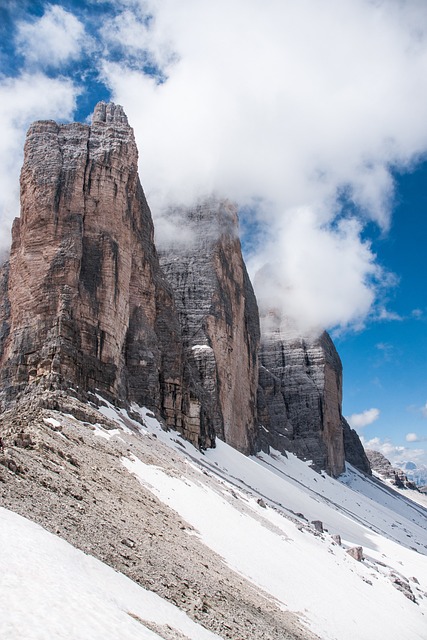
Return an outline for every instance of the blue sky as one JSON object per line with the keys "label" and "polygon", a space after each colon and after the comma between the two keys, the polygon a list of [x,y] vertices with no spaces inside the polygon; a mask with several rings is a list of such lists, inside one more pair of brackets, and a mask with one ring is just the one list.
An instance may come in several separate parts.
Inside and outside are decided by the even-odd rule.
{"label": "blue sky", "polygon": [[407,459],[411,451],[399,451],[399,446],[419,451],[425,465],[425,452],[427,437],[427,403],[422,401],[426,395],[427,355],[427,288],[424,283],[427,272],[427,254],[425,250],[427,235],[427,162],[420,162],[412,172],[396,176],[396,199],[390,231],[382,237],[374,233],[373,247],[382,263],[397,276],[397,282],[389,292],[390,301],[389,308],[396,318],[377,322],[369,323],[363,331],[345,335],[336,341],[344,366],[345,376],[344,413],[348,415],[360,412],[360,406],[379,409],[378,417],[370,424],[358,430],[367,441],[378,438],[382,441],[384,453],[396,460]]}
{"label": "blue sky", "polygon": [[426,463],[427,420],[426,255],[424,248],[427,231],[427,16],[424,0],[351,0],[298,0],[233,0],[181,0],[64,1],[58,2],[3,0],[0,9],[0,118],[3,126],[0,142],[0,252],[8,249],[10,224],[18,212],[18,181],[26,128],[33,119],[88,120],[96,101],[112,99],[123,105],[134,128],[140,154],[140,176],[153,212],[158,242],[186,231],[166,224],[163,211],[170,203],[186,204],[213,192],[240,204],[246,257],[262,311],[274,308],[278,316],[289,319],[300,331],[309,333],[326,327],[333,335],[344,365],[344,412],[369,444],[383,451],[391,460],[408,459]]}

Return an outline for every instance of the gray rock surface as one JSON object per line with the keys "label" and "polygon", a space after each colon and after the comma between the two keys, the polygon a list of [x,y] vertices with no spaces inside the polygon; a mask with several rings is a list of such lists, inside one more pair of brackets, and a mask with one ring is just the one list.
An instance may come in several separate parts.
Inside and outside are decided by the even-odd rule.
{"label": "gray rock surface", "polygon": [[0,359],[1,359],[4,349],[5,342],[8,337],[10,329],[10,306],[8,294],[9,263],[10,262],[5,262],[0,268]]}
{"label": "gray rock surface", "polygon": [[347,421],[343,417],[342,422],[344,444],[345,460],[361,471],[369,475],[372,475],[371,466],[363,446],[357,433],[354,429],[351,428]]}
{"label": "gray rock surface", "polygon": [[407,489],[418,491],[416,484],[409,480],[403,471],[400,469],[393,467],[391,463],[383,454],[378,451],[366,449],[366,454],[370,463],[372,470],[376,472],[381,478],[389,481],[398,488]]}
{"label": "gray rock surface", "polygon": [[342,367],[340,359],[331,339],[326,332],[317,338],[303,338],[282,324],[282,328],[272,327],[269,318],[264,318],[259,359],[260,359],[258,402],[258,415],[261,426],[261,435],[263,446],[271,446],[282,452],[287,451],[293,452],[300,458],[312,461],[315,468],[325,470],[333,476],[337,476],[344,471],[344,445],[341,408],[342,394]]}
{"label": "gray rock surface", "polygon": [[210,198],[191,208],[170,210],[171,219],[179,219],[188,236],[187,242],[170,242],[160,250],[160,262],[166,277],[172,288],[179,317],[193,395],[191,399],[195,420],[200,419],[200,430],[212,438],[214,434],[244,453],[254,453],[257,445],[256,399],[258,370],[259,321],[257,304],[241,253],[236,207],[227,201]]}

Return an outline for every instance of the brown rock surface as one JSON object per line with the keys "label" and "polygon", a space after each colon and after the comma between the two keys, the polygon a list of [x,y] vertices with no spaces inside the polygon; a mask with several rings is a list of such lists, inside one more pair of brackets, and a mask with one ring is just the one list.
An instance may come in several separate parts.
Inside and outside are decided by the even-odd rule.
{"label": "brown rock surface", "polygon": [[350,548],[346,551],[350,556],[359,562],[363,560],[363,548],[360,546],[356,546]]}
{"label": "brown rock surface", "polygon": [[[341,362],[327,333],[312,341],[271,328],[264,332],[260,354],[259,389],[257,405],[259,326],[258,308],[241,254],[236,207],[226,201],[210,198],[193,207],[172,209],[169,216],[185,229],[186,242],[172,242],[161,250],[161,268],[154,244],[152,219],[137,173],[137,152],[134,136],[121,106],[100,103],[96,108],[91,126],[77,123],[61,125],[51,121],[35,122],[29,129],[21,178],[21,217],[15,221],[10,259],[0,271],[0,409],[21,395],[39,389],[73,388],[79,397],[97,391],[116,402],[129,404],[133,401],[150,408],[199,447],[213,446],[216,435],[246,454],[258,450],[260,422],[263,445],[292,451],[336,476],[344,469],[344,450],[341,405]],[[351,431],[346,441],[356,451]]]}
{"label": "brown rock surface", "polygon": [[97,389],[118,400],[136,401],[162,413],[171,426],[181,427],[182,359],[179,331],[172,296],[162,277],[153,241],[153,227],[150,212],[137,174],[137,150],[132,131],[121,106],[101,103],[96,107],[91,127],[80,123],[59,125],[51,121],[35,122],[28,131],[21,177],[21,217],[14,221],[7,303],[1,311],[0,356],[2,396],[5,402],[33,385],[72,387],[84,391]]}

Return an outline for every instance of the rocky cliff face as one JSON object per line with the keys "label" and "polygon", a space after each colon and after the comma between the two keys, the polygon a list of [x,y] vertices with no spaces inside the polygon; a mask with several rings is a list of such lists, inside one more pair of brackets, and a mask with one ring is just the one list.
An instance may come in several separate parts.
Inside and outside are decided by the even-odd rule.
{"label": "rocky cliff face", "polygon": [[266,317],[261,342],[258,405],[259,418],[263,443],[281,451],[291,451],[303,459],[312,460],[315,467],[336,476],[344,471],[345,458],[341,410],[342,390],[342,365],[332,341],[327,333],[323,333],[319,338],[302,338],[286,327],[277,328],[271,327],[270,319]]}
{"label": "rocky cliff face", "polygon": [[5,405],[21,393],[38,388],[74,388],[78,394],[98,391],[103,395],[127,403],[135,401],[152,409],[193,443],[202,447],[213,445],[217,435],[247,454],[255,450],[256,432],[257,353],[259,334],[257,306],[242,258],[237,233],[237,210],[229,204],[212,200],[189,211],[178,213],[196,238],[190,248],[164,254],[162,260],[170,284],[166,283],[154,244],[151,215],[137,174],[137,152],[133,132],[121,107],[100,103],[95,109],[92,126],[80,124],[59,125],[51,121],[33,123],[28,133],[21,179],[21,217],[15,221],[10,259],[1,272],[0,341],[0,399]]}
{"label": "rocky cliff face", "polygon": [[368,475],[372,475],[370,461],[357,433],[354,429],[352,429],[344,417],[342,422],[343,430],[345,460],[355,467]]}
{"label": "rocky cliff face", "polygon": [[216,435],[247,455],[268,444],[281,451],[290,450],[336,476],[344,469],[344,457],[364,471],[370,468],[356,435],[346,426],[341,414],[342,377],[340,359],[327,333],[312,341],[291,335],[288,330],[265,326],[258,360],[260,334],[257,304],[241,253],[236,208],[227,201],[210,198],[189,209],[175,208],[169,214],[185,230],[186,242],[174,241],[162,246],[159,259],[154,243],[152,218],[137,173],[137,152],[134,136],[121,106],[101,103],[95,109],[92,126],[76,123],[61,126],[52,121],[35,122],[29,129],[21,178],[21,217],[14,222],[10,259],[0,270],[0,409],[21,395],[39,389],[71,389],[79,397],[96,392],[120,403],[146,405],[198,447],[213,446]]}
{"label": "rocky cliff face", "polygon": [[259,330],[257,303],[243,262],[238,235],[237,208],[226,201],[219,201],[211,198],[190,209],[175,210],[170,214],[180,219],[190,238],[187,245],[169,243],[160,253],[160,261],[166,277],[172,287],[179,316],[184,346],[188,363],[188,374],[193,389],[192,408],[194,418],[211,436],[215,434],[239,450],[248,453],[255,452],[257,436],[256,406]]}
{"label": "rocky cliff face", "polygon": [[374,471],[383,479],[390,481],[390,483],[401,489],[408,489],[418,491],[418,488],[415,483],[408,479],[404,472],[400,469],[393,467],[391,463],[383,454],[378,451],[372,450],[367,450],[366,454],[372,469]]}
{"label": "rocky cliff face", "polygon": [[91,127],[77,123],[61,125],[51,121],[36,122],[29,128],[25,148],[25,157],[21,175],[21,217],[14,222],[9,277],[5,269],[1,286],[8,289],[2,312],[0,355],[2,397],[6,400],[36,384],[78,388],[84,391],[96,389],[119,400],[134,400],[162,413],[169,424],[181,428],[182,358],[178,324],[171,293],[163,279],[153,241],[153,227],[150,212],[137,174],[137,151],[132,130],[121,107],[102,103],[96,107]]}
{"label": "rocky cliff face", "polygon": [[4,344],[9,334],[10,326],[9,328],[10,308],[8,293],[9,266],[9,262],[5,262],[0,268],[0,358],[4,348]]}

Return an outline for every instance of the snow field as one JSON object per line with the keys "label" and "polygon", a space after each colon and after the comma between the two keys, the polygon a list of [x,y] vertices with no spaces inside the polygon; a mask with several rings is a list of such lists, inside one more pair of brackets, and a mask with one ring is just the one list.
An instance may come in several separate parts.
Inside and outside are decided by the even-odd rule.
{"label": "snow field", "polygon": [[219,636],[208,631],[194,622],[183,612],[157,595],[143,588],[96,559],[83,553],[38,525],[8,510],[0,508],[0,600],[1,604],[0,633],[1,640],[45,640],[49,638],[60,640],[162,640],[162,637],[145,626],[144,622],[171,626],[191,640],[221,640]]}

